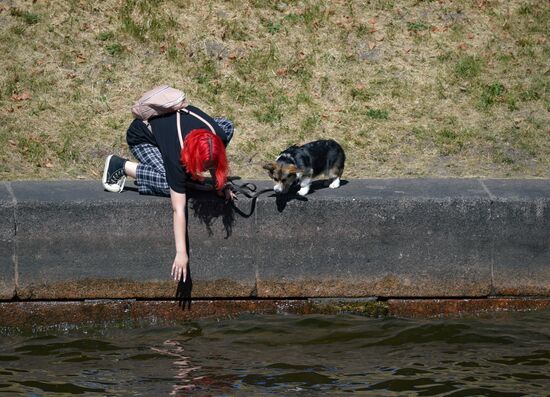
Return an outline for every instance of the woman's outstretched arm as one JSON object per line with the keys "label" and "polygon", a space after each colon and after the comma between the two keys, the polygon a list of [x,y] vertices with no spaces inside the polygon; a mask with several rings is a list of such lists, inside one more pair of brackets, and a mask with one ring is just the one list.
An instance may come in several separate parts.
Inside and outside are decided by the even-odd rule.
{"label": "woman's outstretched arm", "polygon": [[185,282],[187,277],[188,256],[186,242],[186,221],[185,216],[186,194],[178,193],[170,189],[170,194],[173,213],[173,226],[175,242],[176,252],[175,258],[172,267],[171,275],[177,281],[181,280]]}

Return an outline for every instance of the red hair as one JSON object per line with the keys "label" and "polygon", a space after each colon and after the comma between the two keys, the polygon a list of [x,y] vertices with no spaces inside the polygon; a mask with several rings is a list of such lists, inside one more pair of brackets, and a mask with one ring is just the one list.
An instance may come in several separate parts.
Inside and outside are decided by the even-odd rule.
{"label": "red hair", "polygon": [[192,178],[201,181],[205,180],[201,174],[205,171],[204,164],[208,161],[212,161],[215,168],[216,189],[221,190],[226,183],[229,170],[225,147],[220,137],[206,129],[194,129],[184,138],[184,146],[181,152],[181,161],[187,171],[191,174]]}

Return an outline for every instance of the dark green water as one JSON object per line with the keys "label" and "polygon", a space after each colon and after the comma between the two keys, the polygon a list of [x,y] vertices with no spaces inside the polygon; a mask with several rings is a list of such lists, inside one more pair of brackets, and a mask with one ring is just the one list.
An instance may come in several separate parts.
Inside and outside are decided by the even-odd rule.
{"label": "dark green water", "polygon": [[0,395],[43,396],[77,395],[88,396],[340,396],[348,395],[393,396],[550,396],[550,312],[491,315],[481,318],[434,320],[375,319],[349,315],[330,316],[250,315],[230,319],[197,321],[171,326],[125,327],[101,326],[73,329],[56,328],[26,335],[8,330],[0,338]]}

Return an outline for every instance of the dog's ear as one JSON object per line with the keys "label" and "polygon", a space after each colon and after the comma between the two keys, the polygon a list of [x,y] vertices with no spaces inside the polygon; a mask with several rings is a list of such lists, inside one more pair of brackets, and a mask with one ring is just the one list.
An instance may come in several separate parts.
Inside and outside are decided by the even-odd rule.
{"label": "dog's ear", "polygon": [[287,171],[288,173],[295,174],[301,171],[295,166],[297,165],[292,164],[288,166]]}
{"label": "dog's ear", "polygon": [[264,164],[262,168],[271,172],[276,168],[276,163],[273,162],[271,163]]}

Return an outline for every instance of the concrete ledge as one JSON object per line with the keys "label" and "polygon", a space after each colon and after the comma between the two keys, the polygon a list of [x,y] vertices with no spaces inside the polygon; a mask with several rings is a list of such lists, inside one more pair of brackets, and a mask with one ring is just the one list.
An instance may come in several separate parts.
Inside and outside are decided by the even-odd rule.
{"label": "concrete ledge", "polygon": [[13,297],[15,293],[15,277],[17,270],[16,262],[15,229],[16,224],[15,217],[15,200],[12,193],[9,189],[9,185],[3,184],[0,187],[0,299],[9,299]]}
{"label": "concrete ledge", "polygon": [[493,319],[496,313],[527,311],[550,311],[550,298],[491,298],[469,299],[391,299],[383,302],[375,299],[346,298],[322,298],[320,299],[297,299],[273,300],[267,299],[195,300],[190,307],[182,307],[181,302],[165,300],[142,301],[133,299],[123,300],[50,301],[0,302],[0,333],[4,335],[60,329],[65,330],[77,327],[83,329],[110,327],[127,328],[158,326],[173,326],[185,321],[207,318],[223,318],[236,316],[244,313],[255,314],[292,314],[303,315],[320,314],[324,315],[351,314],[373,317],[428,318],[464,318],[468,316],[479,316],[490,312]]}
{"label": "concrete ledge", "polygon": [[[0,299],[8,300],[16,296],[21,299],[40,300],[48,299],[203,298],[402,297],[550,296],[550,184],[548,180],[393,179],[389,180],[353,180],[336,190],[324,188],[317,182],[315,191],[305,198],[261,196],[250,215],[250,200],[242,198],[236,203],[243,213],[233,210],[212,194],[194,193],[189,201],[188,221],[192,285],[178,286],[169,277],[174,251],[170,202],[167,198],[141,196],[132,190],[117,194],[104,192],[97,181],[19,182],[0,182]],[[256,181],[260,188],[269,186],[268,181]]]}

